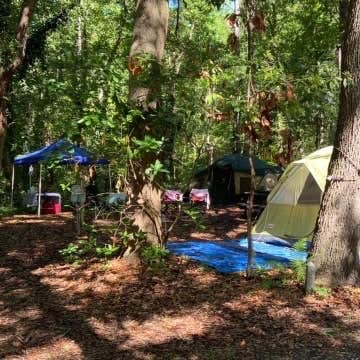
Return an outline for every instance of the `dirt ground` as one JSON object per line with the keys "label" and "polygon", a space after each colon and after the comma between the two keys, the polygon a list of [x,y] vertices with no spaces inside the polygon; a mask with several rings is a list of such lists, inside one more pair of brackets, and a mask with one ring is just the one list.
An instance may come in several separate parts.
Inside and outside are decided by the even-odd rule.
{"label": "dirt ground", "polygon": [[[222,275],[184,258],[171,257],[165,269],[156,271],[139,264],[117,259],[105,263],[91,262],[76,267],[65,263],[57,251],[75,239],[74,221],[70,213],[59,216],[17,216],[0,220],[0,359],[48,360],[53,359],[188,359],[192,360],[225,359],[360,359],[360,289],[336,289],[328,296],[303,296],[302,290],[294,281],[275,287],[264,286],[277,280],[276,271],[250,281],[239,275]],[[189,225],[179,224],[172,240],[236,238],[244,232],[245,226],[237,208],[212,210],[207,219],[208,229],[202,233],[194,231]]]}

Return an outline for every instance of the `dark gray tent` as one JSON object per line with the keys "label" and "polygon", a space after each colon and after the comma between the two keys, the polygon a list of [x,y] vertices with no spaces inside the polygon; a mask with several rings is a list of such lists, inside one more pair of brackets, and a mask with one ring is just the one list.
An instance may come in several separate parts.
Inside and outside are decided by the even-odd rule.
{"label": "dark gray tent", "polygon": [[[210,166],[195,173],[194,177],[198,187],[205,187],[209,188],[212,203],[233,203],[246,201],[247,193],[250,188],[250,166],[249,157],[245,155],[236,153],[224,156],[216,161]],[[268,193],[276,183],[279,176],[282,172],[281,168],[273,165],[257,158],[254,158],[254,165],[256,176],[256,187],[257,195],[265,199]]]}

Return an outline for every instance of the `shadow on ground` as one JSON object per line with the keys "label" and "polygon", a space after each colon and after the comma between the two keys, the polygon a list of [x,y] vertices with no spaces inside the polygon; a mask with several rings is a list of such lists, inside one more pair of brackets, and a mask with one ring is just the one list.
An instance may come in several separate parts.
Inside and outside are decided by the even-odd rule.
{"label": "shadow on ground", "polygon": [[265,289],[258,279],[248,281],[240,275],[223,276],[182,258],[171,258],[167,266],[154,270],[119,260],[114,260],[107,263],[90,263],[75,267],[63,263],[57,251],[74,239],[73,220],[69,217],[48,217],[42,222],[35,218],[2,221],[0,228],[0,358],[13,359],[225,359],[358,359],[360,352],[360,293],[353,289],[337,290],[324,299],[314,296],[304,298],[301,289],[294,283],[272,289]]}
{"label": "shadow on ground", "polygon": [[[183,217],[183,221],[179,221],[170,235],[170,240],[174,240],[178,241],[185,240],[220,240],[240,238],[242,236],[246,234],[246,216],[243,209],[241,209],[237,206],[233,205],[233,206],[222,207],[218,206],[213,206],[207,211],[202,211],[200,217],[201,223],[205,225],[205,229],[200,229],[196,227],[195,223],[185,216]],[[174,217],[174,216],[169,215],[170,220]]]}

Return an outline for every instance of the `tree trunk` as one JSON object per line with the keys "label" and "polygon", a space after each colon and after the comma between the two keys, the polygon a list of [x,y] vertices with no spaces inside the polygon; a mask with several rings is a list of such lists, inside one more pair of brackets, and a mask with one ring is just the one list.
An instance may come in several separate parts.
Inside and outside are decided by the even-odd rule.
{"label": "tree trunk", "polygon": [[160,86],[159,79],[156,78],[159,73],[160,63],[162,59],[164,51],[167,34],[169,12],[168,8],[168,4],[166,0],[137,0],[136,11],[136,19],[133,34],[133,40],[130,52],[129,62],[130,78],[130,100],[136,103],[146,111],[156,109],[158,104],[157,91]]}
{"label": "tree trunk", "polygon": [[[143,140],[145,135],[157,138],[161,137],[161,125],[157,111],[159,104],[158,96],[160,92],[161,83],[160,78],[160,63],[163,56],[167,33],[169,11],[167,0],[138,0],[136,7],[136,19],[133,34],[133,42],[130,50],[129,63],[130,78],[129,83],[129,98],[131,103],[143,111],[143,117],[134,121],[134,127],[131,132],[131,137]],[[136,209],[133,217],[134,223],[140,231],[146,233],[148,242],[162,245],[161,202],[161,191],[156,182],[150,180],[145,174],[146,168],[156,160],[156,154],[148,154],[132,164],[131,163],[130,198]]]}
{"label": "tree trunk", "polygon": [[[253,276],[254,260],[254,255],[252,233],[252,221],[253,207],[255,187],[255,171],[253,163],[253,151],[254,147],[253,140],[251,136],[249,136],[249,152],[250,174],[250,183],[249,196],[247,204],[247,234],[248,246],[247,277],[251,278]],[[254,48],[253,35],[252,30],[250,24],[250,20],[254,13],[255,5],[253,0],[246,0],[247,22],[247,62],[248,60],[247,69],[248,76],[247,97],[247,103],[248,109],[251,109],[254,94],[253,87],[253,73],[254,69],[253,62]]]}
{"label": "tree trunk", "polygon": [[6,103],[6,96],[9,84],[10,79],[10,75],[6,71],[2,71],[1,73],[0,71],[0,175],[2,172],[3,166],[2,168],[4,153],[4,149],[8,122],[7,124]]}
{"label": "tree trunk", "polygon": [[0,66],[0,173],[2,173],[3,168],[4,148],[7,130],[6,98],[13,76],[18,70],[22,64],[25,58],[30,22],[31,24],[32,13],[38,0],[26,0],[23,4],[19,20],[16,31],[16,37],[18,44],[18,51],[13,61],[10,65],[4,67]]}
{"label": "tree trunk", "polygon": [[347,284],[359,284],[360,278],[359,246],[360,232],[360,105],[359,101],[360,85],[360,1],[350,1],[348,11],[340,12],[347,15],[344,21],[345,28],[342,49],[342,74],[351,75],[351,80],[346,83],[344,78],[342,83],[340,95],[340,108],[333,154],[329,168],[329,175],[314,236],[311,261],[315,266],[315,285],[335,286]]}

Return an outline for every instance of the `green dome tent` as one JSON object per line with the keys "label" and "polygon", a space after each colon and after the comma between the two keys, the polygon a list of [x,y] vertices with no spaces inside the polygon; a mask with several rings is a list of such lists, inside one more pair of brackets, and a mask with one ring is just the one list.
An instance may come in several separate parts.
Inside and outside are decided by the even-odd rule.
{"label": "green dome tent", "polygon": [[312,234],[320,207],[321,199],[325,186],[328,168],[333,148],[334,147],[330,146],[314,152],[302,159],[294,162],[289,165],[276,185],[267,198],[267,205],[265,209],[262,213],[253,229],[253,235],[269,235],[287,239],[299,239],[307,237]]}

